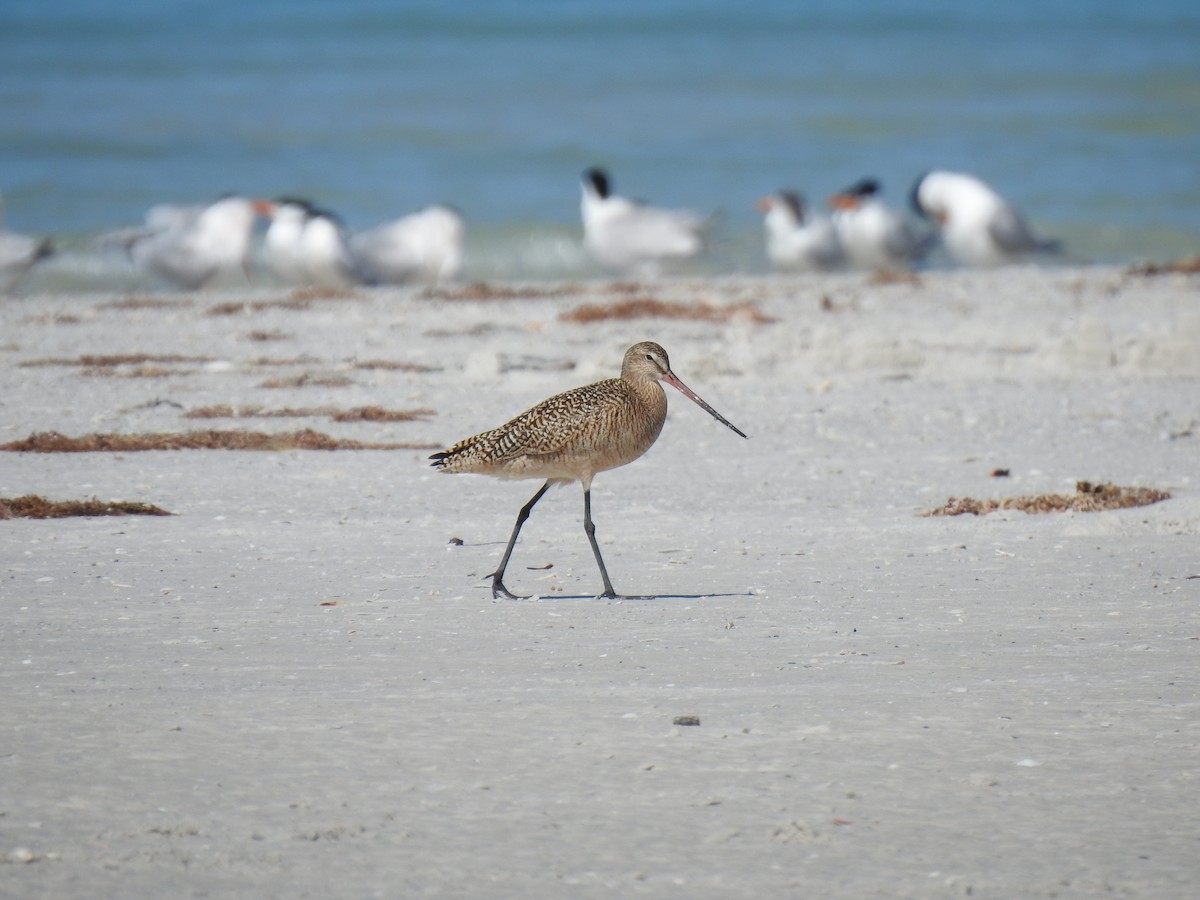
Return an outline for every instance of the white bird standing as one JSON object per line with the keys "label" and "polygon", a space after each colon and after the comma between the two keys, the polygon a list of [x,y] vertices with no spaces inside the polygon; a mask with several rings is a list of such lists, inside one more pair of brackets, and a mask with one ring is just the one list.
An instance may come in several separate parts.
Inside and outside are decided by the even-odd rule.
{"label": "white bird standing", "polygon": [[125,247],[131,259],[139,269],[158,276],[183,289],[196,290],[222,276],[239,271],[244,274],[255,220],[255,213],[252,202],[240,196],[226,196],[200,209],[184,207],[156,206],[147,213],[145,229],[123,232],[100,239],[102,243],[118,243]]}
{"label": "white bird standing", "polygon": [[848,263],[855,268],[870,269],[883,269],[905,266],[920,259],[927,249],[928,239],[919,233],[906,215],[879,199],[880,183],[874,179],[866,178],[829,197],[826,203],[834,210],[833,221]]}
{"label": "white bird standing", "polygon": [[994,266],[1015,262],[1032,254],[1058,251],[1058,242],[1039,239],[1023,218],[1004,198],[982,180],[965,173],[936,170],[925,173],[915,181],[910,196],[911,204],[918,214],[931,220],[936,224],[947,252],[960,264],[968,266]]}
{"label": "white bird standing", "polygon": [[595,260],[604,266],[632,274],[651,276],[658,273],[665,262],[693,258],[703,250],[705,232],[712,220],[693,211],[655,208],[611,193],[610,179],[603,170],[592,168],[583,173],[581,209],[585,246]]}
{"label": "white bird standing", "polygon": [[4,226],[3,217],[4,207],[3,198],[0,196],[0,289],[10,286],[39,260],[53,253],[49,240],[44,238],[40,239],[9,230]]}
{"label": "white bird standing", "polygon": [[305,222],[300,241],[301,260],[308,284],[315,287],[343,288],[362,283],[363,279],[349,242],[349,234],[342,223],[333,213],[319,209],[311,209]]}
{"label": "white bird standing", "polygon": [[270,221],[263,238],[263,255],[268,266],[279,279],[290,284],[304,284],[306,280],[301,254],[301,237],[311,206],[307,201],[288,197],[272,201],[259,200],[255,202],[256,213]]}
{"label": "white bird standing", "polygon": [[278,277],[287,283],[310,287],[343,288],[361,283],[364,279],[352,248],[348,231],[334,214],[316,207],[308,201],[294,198],[281,198],[275,201],[255,201],[255,208],[259,214],[271,218],[264,239],[263,251],[267,264]]}
{"label": "white bird standing", "polygon": [[800,195],[791,191],[781,191],[761,198],[757,204],[758,211],[764,213],[767,257],[776,269],[824,270],[835,268],[844,262],[844,256],[837,230],[829,218],[810,213]]}
{"label": "white bird standing", "polygon": [[445,205],[435,204],[403,217],[355,234],[350,238],[350,246],[364,275],[373,283],[392,284],[419,281],[434,283],[451,280],[457,276],[461,268],[464,227],[461,216],[453,209]]}
{"label": "white bird standing", "polygon": [[140,230],[135,228],[134,232],[160,232],[185,228],[193,224],[210,204],[178,204],[162,203],[151,207],[144,215],[143,226]]}

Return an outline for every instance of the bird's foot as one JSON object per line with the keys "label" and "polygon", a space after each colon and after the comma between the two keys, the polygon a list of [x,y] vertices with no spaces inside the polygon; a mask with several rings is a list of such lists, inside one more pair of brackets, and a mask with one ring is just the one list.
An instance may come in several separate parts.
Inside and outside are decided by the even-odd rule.
{"label": "bird's foot", "polygon": [[520,600],[526,600],[531,599],[531,595],[517,595],[511,592],[504,584],[498,573],[493,575],[492,588],[492,593],[493,599]]}
{"label": "bird's foot", "polygon": [[[518,595],[510,591],[503,582],[499,573],[493,573],[492,578],[492,595],[494,600],[528,600],[540,595]],[[652,599],[651,597],[632,595],[622,595],[616,592],[610,585],[604,592],[595,595],[596,599],[623,600]]]}

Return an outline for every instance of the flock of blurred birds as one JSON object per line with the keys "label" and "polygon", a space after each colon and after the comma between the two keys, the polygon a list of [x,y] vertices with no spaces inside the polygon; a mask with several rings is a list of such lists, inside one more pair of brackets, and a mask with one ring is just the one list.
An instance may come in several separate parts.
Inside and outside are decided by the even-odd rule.
{"label": "flock of blurred birds", "polygon": [[[440,283],[456,279],[462,270],[464,221],[455,208],[438,204],[367,230],[350,232],[336,215],[300,198],[261,200],[226,195],[207,206],[158,205],[149,210],[142,225],[106,233],[94,239],[95,252],[118,253],[133,267],[179,289],[196,290],[231,276],[251,277],[251,259],[261,259],[275,279],[294,286],[327,288],[410,283]],[[878,181],[867,178],[827,198],[828,214],[812,209],[796,191],[780,191],[757,202],[764,219],[766,254],[773,268],[786,271],[854,269],[881,270],[917,265],[939,241],[951,259],[964,266],[996,266],[1059,250],[1057,243],[1038,237],[1021,214],[985,182],[969,174],[937,170],[918,177],[908,198],[917,218],[884,201]],[[594,167],[583,173],[581,208],[584,247],[598,264],[620,275],[649,277],[702,254],[717,216],[656,207],[615,194],[608,173]],[[0,287],[8,287],[54,250],[50,240],[5,230],[0,217]],[[259,219],[268,222],[257,247]]]}

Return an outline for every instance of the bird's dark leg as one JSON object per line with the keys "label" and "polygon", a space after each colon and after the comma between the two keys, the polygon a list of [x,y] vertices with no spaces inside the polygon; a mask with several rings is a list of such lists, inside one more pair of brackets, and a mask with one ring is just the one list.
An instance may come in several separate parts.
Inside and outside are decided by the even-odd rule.
{"label": "bird's dark leg", "polygon": [[600,570],[605,590],[600,596],[607,598],[614,598],[618,597],[611,583],[595,537],[595,528],[591,515],[591,505],[590,488],[585,488],[584,493],[584,525],[586,533]]}
{"label": "bird's dark leg", "polygon": [[528,518],[533,507],[549,489],[553,482],[548,480],[531,499],[520,510],[513,530],[498,570],[492,574],[492,588],[493,600],[502,597],[506,599],[528,599],[511,593],[503,583],[503,576],[511,556],[520,531],[524,523]]}

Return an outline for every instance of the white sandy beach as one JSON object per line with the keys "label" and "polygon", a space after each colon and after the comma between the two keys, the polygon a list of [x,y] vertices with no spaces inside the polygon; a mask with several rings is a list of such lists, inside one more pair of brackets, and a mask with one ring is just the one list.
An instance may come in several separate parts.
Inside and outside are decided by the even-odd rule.
{"label": "white sandy beach", "polygon": [[[17,898],[188,897],[1190,898],[1200,871],[1200,287],[1197,276],[1136,277],[1114,268],[925,272],[914,282],[875,285],[864,275],[672,280],[627,293],[607,281],[532,286],[500,300],[432,299],[419,290],[364,290],[287,309],[288,291],[0,296],[0,444],[52,430],[64,434],[313,429],[335,437],[416,444],[401,450],[0,453],[0,497],[142,500],[174,516],[0,521],[0,896]],[[506,581],[539,600],[493,602],[487,585],[519,509],[538,484],[439,474],[427,466],[430,451],[503,421],[553,392],[616,374],[624,348],[643,338],[661,342],[682,379],[751,437],[744,442],[669,388],[670,418],[655,448],[631,466],[598,476],[592,493],[597,532],[616,589],[653,598],[603,602],[575,485],[551,492],[526,524]],[[1118,512],[922,517],[951,498],[1071,493],[1077,480],[1167,489],[1171,500]],[[729,322],[650,318],[572,323],[561,313],[633,297],[750,308]],[[311,418],[184,419],[185,411],[221,404],[237,407],[431,410],[415,422],[342,422]],[[149,356],[121,367],[85,356]]]}

